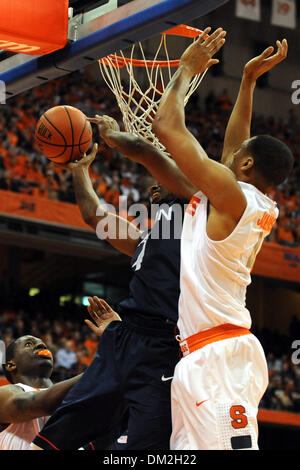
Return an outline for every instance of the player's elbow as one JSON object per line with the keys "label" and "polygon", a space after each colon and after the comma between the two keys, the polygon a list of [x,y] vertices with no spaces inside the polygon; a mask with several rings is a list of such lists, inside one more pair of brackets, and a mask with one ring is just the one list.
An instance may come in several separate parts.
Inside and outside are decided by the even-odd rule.
{"label": "player's elbow", "polygon": [[85,223],[86,224],[92,228],[95,228],[96,224],[95,219],[95,215],[90,214],[89,212],[84,212],[86,213],[82,213],[82,216]]}
{"label": "player's elbow", "polygon": [[81,210],[81,214],[84,221],[88,226],[95,230],[99,221],[102,217],[103,218],[107,216],[107,211],[103,208],[100,206],[91,206],[83,210]]}

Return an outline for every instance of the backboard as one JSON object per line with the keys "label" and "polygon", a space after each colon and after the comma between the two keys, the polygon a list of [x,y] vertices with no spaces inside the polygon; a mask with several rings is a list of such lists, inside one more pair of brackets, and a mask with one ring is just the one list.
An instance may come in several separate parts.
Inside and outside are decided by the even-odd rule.
{"label": "backboard", "polygon": [[110,0],[94,1],[70,0],[69,17],[68,44],[62,49],[47,55],[33,57],[25,54],[15,53],[0,53],[0,79],[5,85],[5,94],[7,99],[36,86],[85,67],[103,57],[138,41],[152,37],[172,27],[192,20],[207,14],[227,2],[229,0]]}

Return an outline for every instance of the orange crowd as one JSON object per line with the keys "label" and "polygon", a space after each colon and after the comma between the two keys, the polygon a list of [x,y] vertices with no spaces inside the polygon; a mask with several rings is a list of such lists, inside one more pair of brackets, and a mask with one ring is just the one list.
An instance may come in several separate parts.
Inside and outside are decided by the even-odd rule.
{"label": "orange crowd", "polygon": [[[34,145],[34,135],[36,123],[43,112],[55,105],[68,104],[79,108],[87,115],[108,114],[116,118],[122,127],[122,117],[115,99],[110,90],[83,71],[80,71],[43,85],[13,98],[1,107],[0,122],[0,189],[68,202],[75,203],[71,173],[47,160]],[[292,108],[286,119],[253,115],[252,134],[269,134],[279,138],[289,145],[295,156],[295,166],[291,179],[269,195],[277,201],[280,211],[280,216],[268,240],[291,246],[300,246],[300,125]],[[149,204],[149,185],[151,180],[144,168],[129,160],[107,146],[99,137],[96,127],[94,125],[94,140],[99,140],[99,156],[91,166],[90,175],[95,190],[100,200],[118,207],[120,196],[127,196],[127,206],[137,202]],[[222,152],[222,145],[227,122],[232,108],[232,99],[225,89],[218,94],[211,92],[204,97],[195,93],[191,98],[187,108],[187,124],[189,129],[201,143],[211,158],[219,159]]]}

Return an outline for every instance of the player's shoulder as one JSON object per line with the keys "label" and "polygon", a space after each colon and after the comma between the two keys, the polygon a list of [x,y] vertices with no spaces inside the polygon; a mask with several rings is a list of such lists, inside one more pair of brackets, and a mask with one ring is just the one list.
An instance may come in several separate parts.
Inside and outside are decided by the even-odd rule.
{"label": "player's shoulder", "polygon": [[263,203],[274,207],[277,205],[276,202],[271,199],[268,195],[263,193],[262,191],[252,184],[240,181],[238,181],[238,183],[241,188],[241,189],[245,195],[261,203]]}
{"label": "player's shoulder", "polygon": [[14,394],[22,392],[24,392],[23,388],[19,385],[13,384],[7,384],[9,385],[4,385],[0,387],[0,396],[3,395],[1,396],[8,394]]}

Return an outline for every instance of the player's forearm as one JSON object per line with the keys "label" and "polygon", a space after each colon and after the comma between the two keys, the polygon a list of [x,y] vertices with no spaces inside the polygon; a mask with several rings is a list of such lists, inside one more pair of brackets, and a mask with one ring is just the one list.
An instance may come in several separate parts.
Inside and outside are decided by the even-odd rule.
{"label": "player's forearm", "polygon": [[[98,220],[100,219],[96,217],[97,210],[100,205],[99,199],[94,190],[89,176],[89,172],[88,168],[80,167],[73,169],[73,185],[75,193],[76,199],[78,205],[83,218],[86,223],[94,228],[95,228]],[[103,209],[103,217],[107,216],[107,212]]]}
{"label": "player's forearm", "polygon": [[43,394],[43,396],[38,394],[38,400],[40,400],[43,408],[47,410],[48,415],[52,414],[55,410],[61,403],[71,388],[76,384],[83,374],[81,374],[76,376],[53,385],[49,389],[41,391],[40,394]]}
{"label": "player's forearm", "polygon": [[131,223],[126,219],[115,214],[115,211],[110,212],[100,204],[98,197],[93,188],[89,175],[88,168],[77,168],[73,170],[73,183],[77,202],[83,218],[86,223],[96,230],[98,235],[105,238],[113,247],[129,256],[133,256],[141,232]]}
{"label": "player's forearm", "polygon": [[239,149],[244,141],[250,138],[250,134],[253,103],[253,95],[256,81],[244,74],[241,83],[237,99],[228,122],[225,134],[222,158],[222,163],[226,163],[226,160],[231,157],[233,153]]}
{"label": "player's forearm", "polygon": [[34,395],[36,407],[41,409],[41,416],[51,415],[61,403],[69,391],[78,381],[82,376],[82,374],[76,376],[53,385],[49,388],[38,393]]}
{"label": "player's forearm", "polygon": [[175,162],[163,151],[156,147],[149,141],[139,136],[135,136],[126,132],[121,132],[110,129],[106,133],[105,138],[107,138],[110,146],[116,149],[130,159],[144,166],[155,180],[159,181],[164,187],[180,198],[189,199],[195,191],[195,189],[180,171]]}
{"label": "player's forearm", "polygon": [[[190,177],[193,172],[193,166],[194,154],[198,165],[204,164],[208,157],[201,145],[187,129],[185,123],[184,101],[192,76],[190,71],[184,67],[179,67],[170,82],[162,98],[153,126],[153,130],[160,140],[165,146],[183,173],[188,177],[189,181],[193,181]],[[191,154],[188,149],[192,150]]]}
{"label": "player's forearm", "polygon": [[187,68],[180,66],[171,79],[163,95],[153,123],[153,130],[165,146],[169,136],[176,128],[179,129],[185,126],[184,99],[188,90],[190,81],[192,77],[191,73]]}
{"label": "player's forearm", "polygon": [[73,385],[81,378],[82,374],[51,386],[48,389],[37,392],[31,392],[19,393],[11,399],[7,406],[7,416],[6,418],[8,423],[14,423],[27,421],[36,418],[44,416],[48,416],[52,414],[60,404]]}
{"label": "player's forearm", "polygon": [[113,129],[108,129],[105,134],[105,139],[110,147],[115,149],[122,154],[128,158],[134,161],[142,164],[145,159],[145,153],[151,151],[150,144],[147,147],[147,142],[142,139],[142,138],[126,132],[117,131]]}

